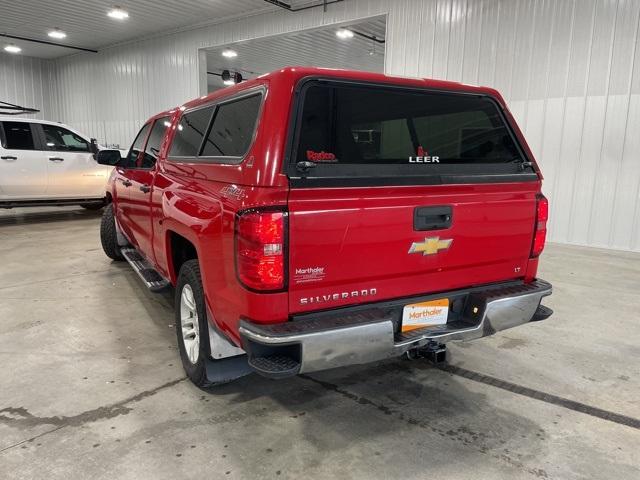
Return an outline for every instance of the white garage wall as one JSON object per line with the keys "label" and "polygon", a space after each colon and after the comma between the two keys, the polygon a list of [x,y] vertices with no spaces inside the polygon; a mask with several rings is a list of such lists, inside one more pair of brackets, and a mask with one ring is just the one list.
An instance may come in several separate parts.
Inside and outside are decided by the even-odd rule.
{"label": "white garage wall", "polygon": [[639,0],[545,0],[499,1],[452,0],[443,1],[406,2],[407,10],[392,9],[388,26],[387,71],[405,75],[441,78],[496,87],[503,93],[543,168],[546,180],[543,188],[551,203],[550,238],[555,241],[640,251],[640,55],[638,26],[640,6]]}
{"label": "white garage wall", "polygon": [[381,1],[348,0],[331,6],[325,15],[321,7],[294,14],[279,9],[273,13],[246,17],[237,20],[129,43],[125,45],[104,49],[98,54],[81,54],[61,59],[57,62],[57,79],[53,96],[60,99],[57,112],[59,118],[85,131],[95,133],[98,139],[127,145],[132,139],[141,123],[154,113],[180,104],[200,94],[198,70],[199,60],[197,49],[250,39],[289,32],[386,13],[387,6]]}
{"label": "white garage wall", "polygon": [[51,71],[51,61],[0,53],[0,101],[41,110],[40,112],[29,116],[29,118],[49,118],[53,113],[50,102],[49,87],[48,83]]}
{"label": "white garage wall", "polygon": [[55,117],[110,142],[128,144],[139,124],[151,114],[198,95],[198,48],[217,45],[388,13],[386,71],[393,74],[433,77],[494,86],[502,91],[526,134],[546,176],[544,190],[553,204],[549,238],[556,241],[640,251],[640,52],[638,34],[640,2],[633,0],[349,0],[331,7],[326,14],[320,8],[294,14],[283,11],[144,40],[103,50],[97,55],[83,54],[58,60],[53,91],[59,102],[55,107]]}

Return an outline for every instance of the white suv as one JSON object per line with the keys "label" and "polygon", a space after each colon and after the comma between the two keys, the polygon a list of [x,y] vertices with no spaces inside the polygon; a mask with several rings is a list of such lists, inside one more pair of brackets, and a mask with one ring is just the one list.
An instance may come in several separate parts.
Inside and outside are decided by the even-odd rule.
{"label": "white suv", "polygon": [[21,206],[65,205],[80,205],[86,208],[99,208],[104,205],[106,186],[112,167],[98,164],[93,156],[99,148],[94,139],[89,140],[83,135],[69,127],[58,123],[5,116],[0,116],[0,209]]}

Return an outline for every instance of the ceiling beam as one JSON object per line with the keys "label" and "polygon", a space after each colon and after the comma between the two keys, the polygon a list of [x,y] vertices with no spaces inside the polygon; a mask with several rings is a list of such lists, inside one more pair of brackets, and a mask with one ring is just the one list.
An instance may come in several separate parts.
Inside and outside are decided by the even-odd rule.
{"label": "ceiling beam", "polygon": [[292,12],[297,12],[314,8],[320,7],[324,7],[325,11],[328,5],[338,3],[345,0],[334,0],[330,1],[324,0],[320,3],[296,8],[289,4],[280,0],[264,0],[266,2],[286,10]]}
{"label": "ceiling beam", "polygon": [[355,30],[351,28],[345,27],[352,31],[354,34],[360,36],[360,37],[368,39],[380,44],[384,44],[385,43],[385,39],[380,39],[375,36],[363,33]]}
{"label": "ceiling beam", "polygon": [[[266,2],[291,12],[296,12],[309,9],[323,6],[326,12],[326,7],[331,4],[338,3],[345,0],[337,0],[329,1],[325,0],[321,3],[306,6],[298,8],[295,8],[291,5],[287,3],[280,0],[263,0]],[[380,44],[384,44],[386,40],[382,39],[378,39],[377,37],[360,32],[350,29],[353,33],[361,37],[366,38]]]}
{"label": "ceiling beam", "polygon": [[13,39],[42,44],[59,47],[81,51],[93,53],[98,53],[98,50],[95,50],[66,44],[36,39],[8,34],[4,33],[0,33],[0,37],[3,37]]}

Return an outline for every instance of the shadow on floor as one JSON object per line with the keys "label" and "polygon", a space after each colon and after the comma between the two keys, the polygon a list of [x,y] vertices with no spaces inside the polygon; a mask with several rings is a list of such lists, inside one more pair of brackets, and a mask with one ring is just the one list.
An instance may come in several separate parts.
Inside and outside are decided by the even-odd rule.
{"label": "shadow on floor", "polygon": [[5,225],[17,225],[40,224],[67,221],[93,219],[100,218],[102,214],[102,210],[88,210],[81,207],[52,207],[24,208],[23,207],[11,209],[0,209],[0,226]]}

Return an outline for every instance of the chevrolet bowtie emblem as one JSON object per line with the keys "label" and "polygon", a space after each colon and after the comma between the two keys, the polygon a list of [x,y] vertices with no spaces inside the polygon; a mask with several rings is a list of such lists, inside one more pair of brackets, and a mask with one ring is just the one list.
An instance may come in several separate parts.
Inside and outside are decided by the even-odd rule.
{"label": "chevrolet bowtie emblem", "polygon": [[409,250],[408,254],[417,253],[422,253],[424,256],[438,253],[441,250],[445,250],[449,248],[453,240],[451,239],[444,239],[442,240],[438,237],[432,237],[428,238],[425,238],[424,242],[414,242]]}

